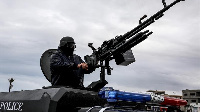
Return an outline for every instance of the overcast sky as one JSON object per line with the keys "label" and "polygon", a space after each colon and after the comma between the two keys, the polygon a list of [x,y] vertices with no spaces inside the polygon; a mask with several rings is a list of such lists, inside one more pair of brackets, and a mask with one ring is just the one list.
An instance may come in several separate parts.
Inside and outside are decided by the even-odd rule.
{"label": "overcast sky", "polygon": [[[86,45],[89,43],[94,43],[94,47],[99,47],[103,41],[111,39],[118,35],[122,35],[138,25],[138,20],[145,14],[151,16],[163,7],[161,0],[72,0],[27,0],[1,0],[0,5],[0,92],[8,91],[9,84],[8,79],[11,77],[15,79],[14,84],[13,91],[40,89],[44,86],[49,86],[51,85],[44,76],[40,68],[40,58],[43,52],[48,49],[53,49],[57,48],[60,39],[65,36],[71,36],[75,39],[77,46],[75,53],[81,56],[83,60],[85,55],[91,54],[92,50]],[[116,89],[134,92],[144,92],[148,90],[164,90],[169,94],[182,94],[182,90],[187,89],[200,89],[200,18],[200,4],[199,0],[186,0],[177,4],[166,12],[164,16],[150,26],[146,28],[154,32],[150,37],[140,44],[133,48],[132,49],[136,60],[137,61],[128,66],[118,66],[112,61],[111,65],[114,69],[111,76],[106,76],[106,80],[110,83],[106,86],[111,86]],[[93,81],[99,80],[99,68],[91,74],[85,76],[85,87]],[[166,0],[167,5],[175,0]]]}

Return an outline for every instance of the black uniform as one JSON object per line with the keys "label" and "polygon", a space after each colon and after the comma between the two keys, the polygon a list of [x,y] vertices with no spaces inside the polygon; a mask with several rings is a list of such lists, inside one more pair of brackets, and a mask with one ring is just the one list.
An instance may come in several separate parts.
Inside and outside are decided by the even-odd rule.
{"label": "black uniform", "polygon": [[93,71],[87,71],[81,68],[77,68],[77,65],[84,62],[81,58],[80,56],[74,54],[70,56],[67,56],[59,47],[58,50],[55,54],[54,53],[51,57],[50,68],[52,75],[52,80],[51,82],[53,86],[68,86],[77,88],[79,87],[83,87],[84,72],[85,73],[90,73]]}

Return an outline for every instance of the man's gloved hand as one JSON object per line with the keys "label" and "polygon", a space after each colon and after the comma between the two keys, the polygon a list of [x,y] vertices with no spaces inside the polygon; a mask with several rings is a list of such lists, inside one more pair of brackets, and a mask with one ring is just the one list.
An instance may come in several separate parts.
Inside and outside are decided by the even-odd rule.
{"label": "man's gloved hand", "polygon": [[79,63],[77,67],[80,68],[87,70],[88,70],[88,66],[87,63],[81,63],[80,65]]}

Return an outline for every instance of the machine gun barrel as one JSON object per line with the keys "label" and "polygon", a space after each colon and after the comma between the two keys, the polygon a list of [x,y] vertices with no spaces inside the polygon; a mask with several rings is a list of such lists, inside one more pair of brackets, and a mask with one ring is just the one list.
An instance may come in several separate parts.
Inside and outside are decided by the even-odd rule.
{"label": "machine gun barrel", "polygon": [[[183,0],[177,0],[173,2],[169,5],[167,5],[162,9],[148,19],[140,24],[136,27],[130,31],[126,33],[120,37],[119,37],[118,41],[120,42],[131,37],[136,34],[140,31],[142,30],[151,24],[155,22],[155,20],[157,20],[163,16],[164,15],[163,13],[176,4],[181,1],[185,1]],[[147,17],[146,14],[144,18]]]}

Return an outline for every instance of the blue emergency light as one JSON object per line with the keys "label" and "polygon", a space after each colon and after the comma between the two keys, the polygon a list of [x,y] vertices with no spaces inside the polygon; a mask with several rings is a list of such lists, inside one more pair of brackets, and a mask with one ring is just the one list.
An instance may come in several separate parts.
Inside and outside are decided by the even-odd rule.
{"label": "blue emergency light", "polygon": [[115,90],[102,90],[104,91],[100,91],[99,94],[100,97],[103,98],[107,99],[108,102],[116,102],[121,101],[132,102],[139,103],[143,103],[151,101],[151,95],[145,94],[136,93],[126,92]]}

